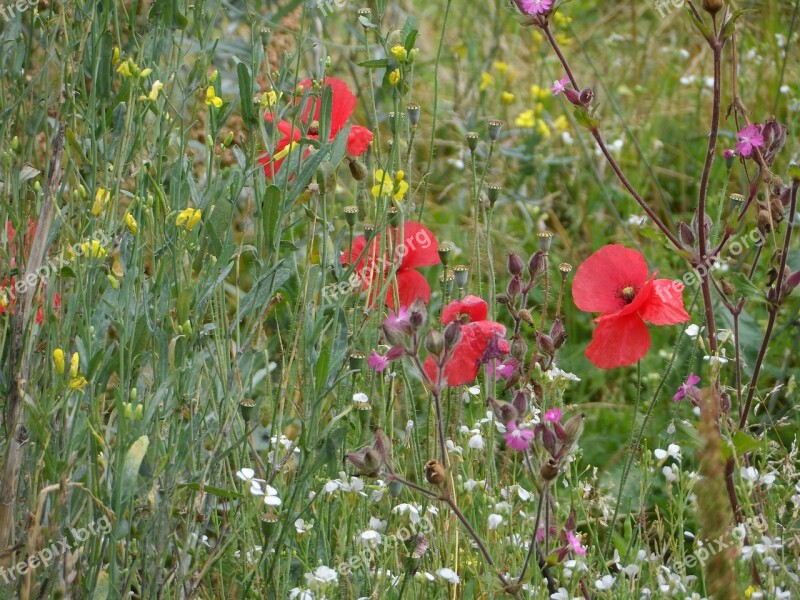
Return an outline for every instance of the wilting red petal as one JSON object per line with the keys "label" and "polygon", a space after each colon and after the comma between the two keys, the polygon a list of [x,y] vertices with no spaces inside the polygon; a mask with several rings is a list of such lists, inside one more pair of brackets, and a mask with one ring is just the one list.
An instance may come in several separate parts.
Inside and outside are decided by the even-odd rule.
{"label": "wilting red petal", "polygon": [[655,325],[671,325],[688,321],[690,317],[685,309],[682,291],[684,287],[682,283],[666,279],[658,279],[653,282],[654,292],[638,312],[644,320]]}
{"label": "wilting red petal", "polygon": [[462,300],[456,300],[447,305],[443,310],[441,320],[442,324],[447,324],[465,314],[469,316],[470,322],[481,321],[485,320],[488,314],[488,304],[482,299],[473,295],[468,295]]}
{"label": "wilting red petal", "polygon": [[449,386],[454,387],[473,382],[478,373],[480,362],[492,342],[496,339],[500,339],[499,347],[502,351],[507,353],[509,348],[505,338],[506,328],[501,324],[490,321],[479,321],[462,325],[462,337],[455,349],[452,357],[445,366],[444,377]]}
{"label": "wilting red petal", "polygon": [[636,313],[623,316],[611,315],[598,319],[599,323],[594,332],[592,341],[586,349],[586,355],[593,364],[599,368],[608,369],[635,364],[645,356],[651,345],[651,339],[648,329],[641,317]]}
{"label": "wilting red petal", "polygon": [[618,295],[620,290],[629,285],[637,289],[644,285],[647,279],[648,271],[645,260],[641,253],[620,245],[606,245],[598,250],[579,266],[573,281],[572,292],[575,305],[583,311],[607,313],[619,311],[624,305],[624,301]]}
{"label": "wilting red petal", "polygon": [[[438,252],[438,242],[432,231],[420,223],[412,221],[408,221],[403,224],[403,242],[402,251],[400,245],[396,249],[396,256],[402,255],[401,269],[409,269],[440,264],[440,258]],[[397,236],[401,228],[396,228]]]}
{"label": "wilting red petal", "polygon": [[[430,287],[424,276],[419,272],[412,269],[401,270],[396,273],[397,285],[397,289],[399,300],[399,306],[411,306],[416,299],[422,298],[425,303],[429,302],[431,293]],[[393,285],[390,285],[386,298],[386,303],[389,308],[395,309]]]}
{"label": "wilting red petal", "polygon": [[356,157],[360,156],[366,152],[373,138],[373,132],[365,127],[357,125],[353,125],[350,130],[347,141],[347,153],[351,156]]}

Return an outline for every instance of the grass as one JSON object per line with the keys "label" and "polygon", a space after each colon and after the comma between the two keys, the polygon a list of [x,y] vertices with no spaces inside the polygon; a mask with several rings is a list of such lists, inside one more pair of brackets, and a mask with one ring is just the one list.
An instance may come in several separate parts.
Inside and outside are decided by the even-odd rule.
{"label": "grass", "polygon": [[[711,361],[712,339],[685,326],[707,326],[702,288],[697,279],[682,293],[691,322],[650,329],[654,345],[638,366],[599,370],[583,354],[597,324],[571,301],[575,271],[597,248],[614,242],[639,250],[659,277],[681,279],[689,269],[689,249],[678,253],[625,189],[566,99],[548,91],[564,70],[541,29],[525,25],[511,2],[371,2],[368,14],[351,1],[325,15],[302,1],[43,1],[0,23],[0,284],[0,400],[3,406],[0,442],[0,598],[327,598],[642,597],[786,598],[796,596],[800,478],[797,469],[797,295],[771,302],[791,210],[767,232],[754,203],[731,239],[763,231],[764,250],[742,249],[713,274],[746,300],[736,320],[716,292],[711,304],[727,362]],[[631,184],[676,237],[682,222],[693,228],[712,113],[713,55],[684,7],[662,17],[648,2],[620,2],[607,6],[578,0],[561,3],[549,22],[577,80],[593,89],[600,132]],[[769,171],[783,181],[755,187],[758,202],[792,184],[790,163],[798,160],[797,2],[750,1],[723,53],[720,137],[707,189],[712,242],[723,239],[730,193],[747,195],[758,168],[754,159],[726,164],[722,156],[744,124],[774,117],[789,130]],[[439,316],[447,301],[472,293],[489,301],[490,316],[507,328],[511,351],[530,367],[509,390],[482,368],[475,382],[443,389],[420,372],[412,357],[436,353]],[[381,326],[389,313],[381,299],[398,273],[378,271],[373,294],[331,291],[361,271],[339,258],[357,236],[373,229],[390,252],[418,220],[437,238],[415,238],[420,253],[447,241],[446,263],[418,267],[432,289],[424,326],[390,344]],[[554,480],[540,471],[549,455],[540,432],[528,453],[509,450],[488,399],[510,402],[523,389],[528,403],[520,420],[532,425],[551,407],[563,410],[562,424],[582,413],[583,433],[563,443]],[[345,79],[358,100],[350,122],[374,130],[370,151],[351,165],[345,135],[325,136],[337,116],[329,92],[296,84],[325,76]],[[542,279],[525,297],[530,322],[501,303],[511,280],[507,256],[515,252],[526,266],[545,230],[555,233]],[[257,161],[280,152],[280,133],[263,115],[291,121],[298,104],[321,97],[318,124],[295,119],[301,145],[271,181]],[[699,407],[670,399],[691,372],[701,375]],[[376,373],[366,359],[401,343],[408,355]],[[397,186],[409,184],[403,200],[372,192],[378,168]],[[731,49],[736,46],[737,90],[748,113],[724,114],[733,100]],[[559,320],[569,337],[549,355],[541,338]],[[762,365],[745,428],[736,412],[751,388],[756,365]],[[252,494],[243,469],[281,499],[279,505]],[[380,457],[377,470],[354,464],[366,446]],[[789,273],[800,266],[795,235],[786,254]],[[726,485],[732,482],[739,510],[735,524]],[[560,304],[560,263],[570,263]],[[492,118],[504,122],[495,141],[489,135]],[[471,267],[466,282],[458,280],[459,264]],[[567,531],[585,551],[568,550]],[[397,59],[391,50],[399,44],[411,58]],[[30,292],[15,287],[28,273]],[[530,546],[537,522],[544,536]],[[552,376],[553,365],[576,377]]]}

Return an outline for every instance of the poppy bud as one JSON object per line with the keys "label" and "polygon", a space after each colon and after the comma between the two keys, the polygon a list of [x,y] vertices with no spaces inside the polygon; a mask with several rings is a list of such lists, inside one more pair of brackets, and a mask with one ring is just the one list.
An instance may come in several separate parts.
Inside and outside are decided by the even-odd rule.
{"label": "poppy bud", "polygon": [[410,308],[409,315],[409,322],[415,330],[420,328],[425,323],[427,316],[427,309],[424,302],[421,298],[419,298],[413,302]]}
{"label": "poppy bud", "polygon": [[507,287],[506,293],[512,298],[516,296],[521,292],[522,284],[522,279],[517,275],[512,278]]}
{"label": "poppy bud", "polygon": [[519,336],[515,336],[511,344],[510,352],[513,358],[515,358],[520,361],[523,361],[527,352],[528,347],[524,340]]}
{"label": "poppy bud", "polygon": [[539,246],[540,251],[546,254],[549,250],[551,246],[553,240],[554,234],[549,231],[544,231],[537,234]]}
{"label": "poppy bud", "polygon": [[511,421],[516,421],[520,414],[516,407],[514,405],[507,402],[495,399],[490,397],[487,402],[498,420],[503,423],[507,423]]}
{"label": "poppy bud", "polygon": [[493,208],[499,198],[499,196],[501,189],[500,185],[493,184],[487,185],[487,195],[489,200],[490,206]]}
{"label": "poppy bud", "polygon": [[443,266],[447,266],[449,261],[449,257],[452,251],[452,245],[448,243],[444,243],[439,245],[437,249],[440,260]]}
{"label": "poppy bud", "polygon": [[694,233],[689,225],[682,221],[679,225],[678,229],[681,241],[686,245],[692,247],[695,243],[695,237]]}
{"label": "poppy bud", "polygon": [[514,253],[510,253],[507,257],[507,266],[508,270],[511,275],[516,276],[521,275],[524,267],[523,261],[518,255]]}
{"label": "poppy bud", "polygon": [[488,122],[488,134],[491,142],[495,142],[498,140],[499,136],[503,123],[502,121],[493,119]]}
{"label": "poppy bud", "polygon": [[574,443],[579,439],[583,432],[586,415],[581,413],[572,417],[565,423],[564,428],[570,440]]}
{"label": "poppy bud", "polygon": [[462,265],[458,265],[453,268],[455,279],[455,283],[457,287],[461,289],[465,287],[468,281],[469,277],[469,267]]}
{"label": "poppy bud", "polygon": [[425,464],[424,470],[425,478],[430,484],[438,486],[442,485],[446,479],[446,471],[443,465],[439,461],[432,459]]}
{"label": "poppy bud", "polygon": [[555,479],[558,475],[559,470],[556,461],[550,457],[547,462],[543,464],[540,470],[540,474],[543,480],[547,481],[551,481]]}
{"label": "poppy bud", "polygon": [[430,329],[426,337],[425,344],[426,350],[430,353],[437,356],[440,355],[444,348],[444,337],[437,329]]}
{"label": "poppy bud", "polygon": [[353,227],[356,223],[358,218],[358,213],[359,211],[357,206],[351,206],[353,205],[344,207],[344,216],[345,220],[349,227]]}
{"label": "poppy bud", "polygon": [[518,390],[514,395],[512,402],[512,404],[519,414],[523,415],[527,413],[528,407],[528,393],[524,390]]}
{"label": "poppy bud", "polygon": [[461,326],[458,321],[453,321],[448,324],[444,331],[444,338],[445,348],[448,350],[455,348],[460,341],[462,336]]}
{"label": "poppy bud", "polygon": [[582,105],[588,107],[594,97],[594,91],[590,88],[584,88],[580,93],[579,100]]}
{"label": "poppy bud", "polygon": [[466,135],[466,139],[468,147],[469,147],[470,151],[474,153],[478,145],[479,141],[479,137],[478,133],[474,132],[468,132]]}
{"label": "poppy bud", "polygon": [[714,16],[722,8],[723,4],[722,0],[703,0],[702,5],[703,9]]}
{"label": "poppy bud", "polygon": [[356,181],[360,181],[364,180],[367,176],[367,170],[364,164],[359,160],[348,157],[349,168],[351,175]]}
{"label": "poppy bud", "polygon": [[420,105],[416,104],[408,104],[406,108],[406,112],[409,124],[413,128],[417,126],[420,118]]}
{"label": "poppy bud", "polygon": [[[332,193],[335,191],[337,179],[335,170],[330,162],[324,161],[326,162],[321,163],[316,174],[316,179],[321,193]],[[310,185],[308,191],[312,191]]]}

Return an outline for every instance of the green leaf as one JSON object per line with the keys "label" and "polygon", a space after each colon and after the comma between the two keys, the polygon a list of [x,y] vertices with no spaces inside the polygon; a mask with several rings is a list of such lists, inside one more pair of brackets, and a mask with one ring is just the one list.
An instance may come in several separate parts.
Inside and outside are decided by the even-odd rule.
{"label": "green leaf", "polygon": [[101,570],[98,574],[93,595],[92,596],[92,600],[105,600],[108,598],[110,590],[110,583],[108,574],[105,570]]}
{"label": "green leaf", "polygon": [[360,66],[373,69],[378,68],[388,68],[388,63],[387,59],[373,59],[371,60],[363,61],[357,64]]}
{"label": "green leaf", "polygon": [[270,185],[266,190],[262,203],[262,225],[267,249],[272,252],[276,252],[278,248],[278,241],[280,238],[278,229],[280,220],[281,208],[281,193],[279,188],[274,185]]}
{"label": "green leaf", "polygon": [[251,126],[257,125],[257,119],[255,113],[253,101],[253,94],[252,79],[249,70],[245,64],[240,62],[237,67],[241,111],[242,117],[245,123]]}
{"label": "green leaf", "polygon": [[599,120],[591,116],[587,109],[581,107],[576,107],[574,111],[574,115],[579,125],[590,131],[598,128],[600,124]]}
{"label": "green leaf", "polygon": [[687,10],[692,20],[696,27],[701,33],[704,37],[704,38],[710,42],[714,40],[714,34],[710,27],[697,17],[693,11],[687,6]]}
{"label": "green leaf", "polygon": [[722,39],[725,40],[729,38],[735,31],[735,22],[744,14],[757,12],[757,9],[747,8],[741,8],[733,11],[733,12],[723,26],[723,30]]}
{"label": "green leaf", "polygon": [[143,460],[149,446],[149,439],[145,434],[133,443],[126,454],[121,475],[121,498],[123,501],[132,496],[137,486],[138,474]]}

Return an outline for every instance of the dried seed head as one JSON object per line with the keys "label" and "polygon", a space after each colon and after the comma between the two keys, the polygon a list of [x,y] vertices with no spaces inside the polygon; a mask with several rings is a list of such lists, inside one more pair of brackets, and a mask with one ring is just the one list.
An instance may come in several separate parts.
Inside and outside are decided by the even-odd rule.
{"label": "dried seed head", "polygon": [[537,234],[539,245],[539,250],[545,253],[549,252],[553,240],[554,234],[549,231],[544,231]]}
{"label": "dried seed head", "polygon": [[469,268],[464,265],[458,265],[453,268],[455,279],[455,283],[458,288],[464,288],[468,282],[469,276]]}
{"label": "dried seed head", "polygon": [[357,206],[351,205],[345,207],[343,211],[345,220],[349,227],[353,227],[356,223],[358,219],[358,215],[359,211]]}
{"label": "dried seed head", "polygon": [[479,141],[479,134],[475,132],[467,132],[466,137],[467,145],[471,152],[475,152],[477,148]]}
{"label": "dried seed head", "polygon": [[498,140],[499,136],[503,123],[502,121],[493,119],[488,122],[488,133],[490,141],[495,142]]}
{"label": "dried seed head", "polygon": [[406,106],[406,112],[408,119],[409,123],[412,128],[417,126],[419,122],[420,118],[420,111],[421,113],[420,105],[412,103]]}
{"label": "dried seed head", "polygon": [[499,198],[500,192],[502,188],[498,185],[494,184],[487,185],[487,195],[489,200],[490,206],[493,208]]}
{"label": "dried seed head", "polygon": [[722,9],[723,5],[723,0],[703,0],[702,5],[703,9],[714,16],[718,11]]}
{"label": "dried seed head", "polygon": [[542,465],[540,469],[540,474],[543,480],[547,481],[551,481],[555,479],[558,475],[559,470],[556,462],[553,458],[549,458],[547,462]]}
{"label": "dried seed head", "polygon": [[443,243],[438,246],[437,250],[442,264],[446,267],[449,262],[449,258],[453,248],[451,244],[447,243]]}
{"label": "dried seed head", "polygon": [[443,465],[439,461],[432,459],[425,464],[424,470],[425,478],[430,484],[438,486],[444,484],[446,477],[446,471]]}

